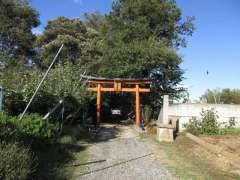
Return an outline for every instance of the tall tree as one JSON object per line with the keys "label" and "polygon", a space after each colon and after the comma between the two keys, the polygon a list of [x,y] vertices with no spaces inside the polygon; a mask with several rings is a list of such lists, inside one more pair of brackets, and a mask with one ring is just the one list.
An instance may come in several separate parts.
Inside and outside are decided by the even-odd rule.
{"label": "tall tree", "polygon": [[180,47],[186,47],[186,42],[185,37],[192,34],[194,30],[194,26],[192,22],[193,17],[188,17],[185,22],[182,19],[181,11],[177,6],[174,0],[118,0],[113,3],[112,11],[107,16],[102,28],[103,38],[103,56],[102,61],[100,61],[101,66],[97,74],[112,77],[151,78],[153,81],[152,86],[151,101],[156,108],[161,104],[161,96],[164,94],[169,94],[173,97],[178,97],[183,90],[179,85],[183,78],[183,71],[180,67],[182,59],[177,53],[177,49]]}
{"label": "tall tree", "polygon": [[191,16],[187,17],[185,21],[182,21],[181,9],[177,7],[175,0],[118,0],[113,3],[113,7],[110,13],[107,17],[108,25],[105,30],[107,35],[111,35],[111,39],[115,37],[119,38],[125,42],[129,42],[132,40],[137,39],[142,40],[147,39],[153,36],[158,40],[163,41],[167,46],[172,47],[186,46],[185,36],[192,35],[194,28],[193,22],[194,17]]}
{"label": "tall tree", "polygon": [[78,63],[86,64],[87,61],[92,58],[93,59],[98,57],[94,57],[98,52],[97,48],[95,48],[96,44],[95,38],[98,37],[98,33],[94,31],[94,32],[87,29],[86,27],[80,19],[69,19],[64,17],[60,17],[49,22],[43,33],[38,37],[37,42],[37,46],[42,50],[40,54],[41,55],[40,60],[41,60],[39,64],[44,65],[42,66],[48,65],[55,54],[58,48],[63,44],[65,45],[59,59],[59,63],[70,62],[75,64]]}
{"label": "tall tree", "polygon": [[27,0],[0,0],[0,61],[8,65],[12,63],[16,60],[15,62],[21,60],[25,61],[27,58],[31,58],[34,54],[33,45],[35,38],[32,32],[32,28],[39,26],[38,12],[30,6]]}

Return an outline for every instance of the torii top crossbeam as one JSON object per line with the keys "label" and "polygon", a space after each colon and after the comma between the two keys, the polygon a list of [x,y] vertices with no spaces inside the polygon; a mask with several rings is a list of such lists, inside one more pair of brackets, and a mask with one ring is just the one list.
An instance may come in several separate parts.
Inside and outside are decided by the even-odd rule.
{"label": "torii top crossbeam", "polygon": [[[139,86],[145,85],[145,86],[150,84],[152,80],[148,79],[130,79],[116,78],[112,79],[95,77],[89,76],[84,76],[82,77],[88,80],[86,81],[90,84],[95,84],[98,86],[88,88],[88,91],[97,92],[97,120],[98,124],[100,122],[101,104],[101,92],[135,92],[136,96],[136,126],[140,126],[140,99],[140,93],[142,92],[146,93],[150,92],[150,88],[143,88]],[[108,88],[103,86],[108,85]]]}

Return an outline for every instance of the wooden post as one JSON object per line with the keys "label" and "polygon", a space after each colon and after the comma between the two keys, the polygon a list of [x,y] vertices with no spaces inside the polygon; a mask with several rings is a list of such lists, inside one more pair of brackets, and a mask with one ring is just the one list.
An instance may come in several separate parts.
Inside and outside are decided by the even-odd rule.
{"label": "wooden post", "polygon": [[136,126],[139,127],[140,125],[140,95],[139,90],[139,86],[137,83],[136,88]]}
{"label": "wooden post", "polygon": [[102,85],[98,84],[97,93],[97,124],[101,123],[100,122],[101,116],[101,86]]}

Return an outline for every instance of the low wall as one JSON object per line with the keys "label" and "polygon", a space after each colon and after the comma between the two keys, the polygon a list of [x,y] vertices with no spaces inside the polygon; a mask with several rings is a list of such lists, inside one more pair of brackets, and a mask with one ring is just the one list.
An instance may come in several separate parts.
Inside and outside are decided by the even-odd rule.
{"label": "low wall", "polygon": [[161,114],[167,114],[168,116],[168,120],[171,119],[177,119],[179,123],[179,129],[181,132],[184,128],[183,125],[189,122],[189,120],[193,117],[200,117],[202,110],[212,109],[212,108],[217,112],[218,118],[219,116],[218,121],[222,123],[224,122],[228,123],[230,119],[231,118],[235,118],[236,123],[236,127],[240,127],[240,105],[217,104],[216,104],[195,104],[189,103],[185,104],[174,104],[168,105],[167,109],[165,104],[165,107],[161,109],[159,116],[159,121],[161,122],[165,121],[164,120],[160,118],[164,116]]}

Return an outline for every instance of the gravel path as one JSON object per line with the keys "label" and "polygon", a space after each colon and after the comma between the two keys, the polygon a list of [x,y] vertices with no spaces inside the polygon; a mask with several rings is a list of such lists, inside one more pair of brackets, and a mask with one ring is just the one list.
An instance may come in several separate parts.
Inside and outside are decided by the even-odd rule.
{"label": "gravel path", "polygon": [[98,142],[89,147],[89,151],[92,156],[80,172],[76,173],[77,179],[82,180],[82,179],[87,180],[162,180],[175,179],[171,175],[161,164],[154,152],[156,148],[154,144],[143,138],[140,138],[138,133],[134,130],[127,126],[117,125],[118,126],[110,125],[104,125],[102,129],[99,134]]}

